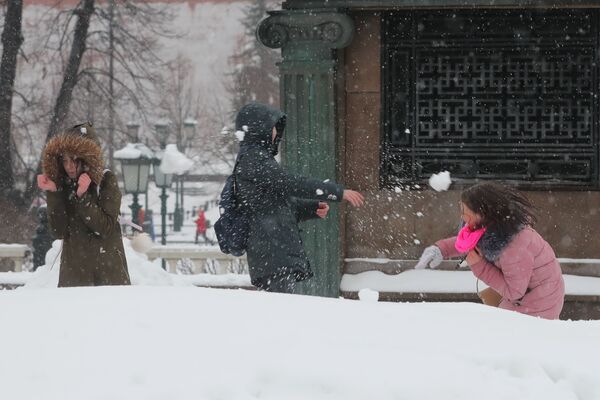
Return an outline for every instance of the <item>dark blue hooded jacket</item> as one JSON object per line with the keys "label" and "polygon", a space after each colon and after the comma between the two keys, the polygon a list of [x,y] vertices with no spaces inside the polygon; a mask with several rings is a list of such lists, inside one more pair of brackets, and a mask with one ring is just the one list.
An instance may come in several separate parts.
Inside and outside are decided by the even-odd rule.
{"label": "dark blue hooded jacket", "polygon": [[[236,130],[244,132],[244,138],[241,144],[237,167],[235,171],[238,188],[238,200],[250,219],[250,229],[247,252],[250,275],[253,285],[260,286],[268,279],[276,275],[288,275],[299,281],[311,277],[312,273],[299,233],[298,222],[315,217],[319,201],[341,201],[343,196],[343,187],[335,183],[312,179],[287,173],[276,161],[274,157],[284,133],[286,118],[283,112],[262,104],[252,103],[243,107],[239,112],[236,119]],[[277,136],[273,144],[272,138],[273,127],[277,127]]]}

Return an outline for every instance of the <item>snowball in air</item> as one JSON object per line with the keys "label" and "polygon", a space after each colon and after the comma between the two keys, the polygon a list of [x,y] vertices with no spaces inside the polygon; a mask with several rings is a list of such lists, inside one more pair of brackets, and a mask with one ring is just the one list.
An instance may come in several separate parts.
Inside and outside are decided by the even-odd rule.
{"label": "snowball in air", "polygon": [[451,184],[450,171],[443,171],[437,174],[433,174],[429,179],[429,185],[435,190],[439,192],[448,190]]}

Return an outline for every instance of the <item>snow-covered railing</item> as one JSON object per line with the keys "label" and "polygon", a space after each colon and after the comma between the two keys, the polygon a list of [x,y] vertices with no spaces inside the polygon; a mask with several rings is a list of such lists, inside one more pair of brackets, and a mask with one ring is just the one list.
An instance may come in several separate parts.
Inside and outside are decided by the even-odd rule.
{"label": "snow-covered railing", "polygon": [[222,253],[218,248],[205,248],[198,246],[187,246],[168,245],[164,246],[156,246],[146,253],[149,260],[160,258],[164,259],[167,263],[169,272],[174,273],[177,271],[177,264],[182,263],[187,266],[191,273],[196,274],[206,272],[217,274],[225,274],[229,272],[240,273],[247,273],[247,263],[246,256],[236,257]]}
{"label": "snow-covered railing", "polygon": [[0,259],[11,259],[14,263],[14,272],[20,272],[23,270],[23,266],[25,259],[27,255],[30,250],[28,246],[23,244],[0,244]]}
{"label": "snow-covered railing", "polygon": [[[487,286],[483,283],[477,280],[468,267],[458,267],[457,260],[445,261],[438,267],[434,269],[415,270],[414,266],[418,260],[411,260],[376,258],[346,258],[340,286],[341,295],[346,298],[359,298],[363,289],[378,292],[377,296],[380,301],[411,302],[417,301],[452,302],[481,302],[476,294]],[[600,319],[600,259],[579,259],[559,258],[565,282],[565,304],[561,318],[566,319]]]}
{"label": "snow-covered railing", "polygon": [[[388,274],[397,274],[406,271],[412,270],[418,261],[417,259],[399,259],[377,258],[345,258],[344,272],[348,274],[356,274],[369,271],[379,271]],[[558,258],[563,274],[596,277],[600,277],[600,259],[566,258]],[[436,270],[460,270],[469,271],[468,266],[458,267],[459,260],[444,260],[440,266],[436,267]]]}

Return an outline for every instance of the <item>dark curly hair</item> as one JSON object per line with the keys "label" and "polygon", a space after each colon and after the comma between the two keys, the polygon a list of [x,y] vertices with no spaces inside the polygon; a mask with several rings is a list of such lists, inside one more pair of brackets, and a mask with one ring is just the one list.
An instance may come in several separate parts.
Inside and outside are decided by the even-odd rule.
{"label": "dark curly hair", "polygon": [[520,192],[513,188],[495,183],[486,182],[477,184],[463,191],[461,195],[461,201],[470,209],[478,214],[482,217],[481,225],[509,235],[517,232],[526,226],[533,226],[537,221],[537,210],[529,200]]}

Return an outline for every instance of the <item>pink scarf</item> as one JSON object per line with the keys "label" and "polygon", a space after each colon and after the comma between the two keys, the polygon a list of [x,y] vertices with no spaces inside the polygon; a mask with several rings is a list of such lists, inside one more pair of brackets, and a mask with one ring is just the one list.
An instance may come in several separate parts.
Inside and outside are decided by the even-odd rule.
{"label": "pink scarf", "polygon": [[474,249],[478,242],[485,232],[486,228],[482,228],[472,231],[467,224],[460,231],[456,239],[455,248],[461,253],[465,253]]}

